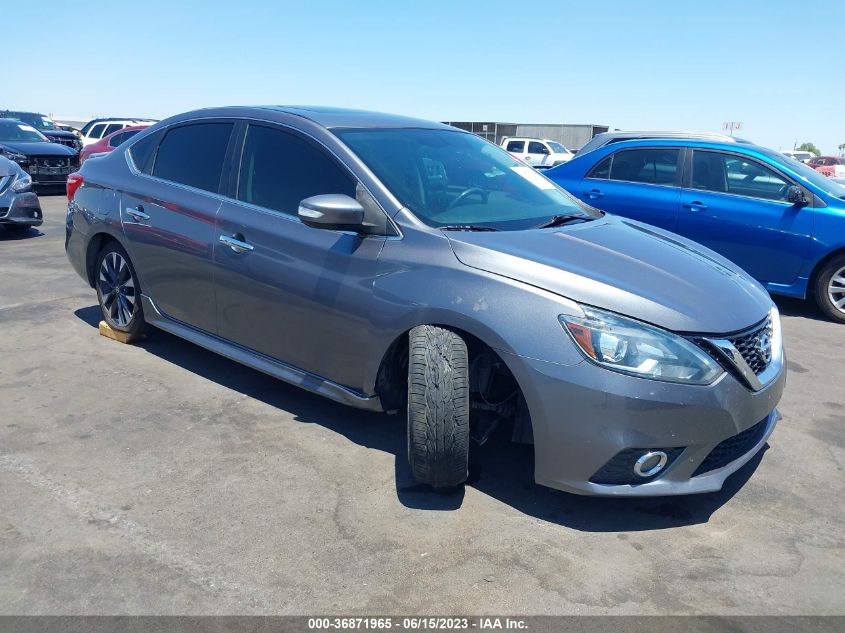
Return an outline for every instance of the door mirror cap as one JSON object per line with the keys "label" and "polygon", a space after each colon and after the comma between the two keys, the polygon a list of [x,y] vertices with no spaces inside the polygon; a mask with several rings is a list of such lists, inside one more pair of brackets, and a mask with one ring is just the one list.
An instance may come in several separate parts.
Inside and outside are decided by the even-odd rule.
{"label": "door mirror cap", "polygon": [[792,185],[787,189],[786,198],[788,202],[798,205],[805,205],[809,203],[809,201],[803,189],[796,185]]}
{"label": "door mirror cap", "polygon": [[349,230],[360,232],[364,229],[364,209],[361,204],[349,196],[342,194],[326,194],[309,197],[299,202],[298,217],[303,223],[314,228],[342,230]]}

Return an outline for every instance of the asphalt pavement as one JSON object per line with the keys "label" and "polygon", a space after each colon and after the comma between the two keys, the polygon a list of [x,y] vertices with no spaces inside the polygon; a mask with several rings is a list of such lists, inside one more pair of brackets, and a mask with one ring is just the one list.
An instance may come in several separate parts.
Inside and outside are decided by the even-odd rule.
{"label": "asphalt pavement", "polygon": [[626,500],[579,497],[534,485],[530,449],[498,440],[474,451],[471,481],[461,493],[440,496],[415,486],[406,464],[403,419],[355,411],[287,385],[159,331],[135,346],[98,336],[96,295],[72,270],[64,254],[64,196],[42,196],[45,224],[21,237],[0,232],[0,614],[719,614],[845,614],[845,415],[844,326],[825,321],[814,308],[798,301],[778,301],[783,313],[789,373],[780,422],[766,448],[717,493],[688,497]]}

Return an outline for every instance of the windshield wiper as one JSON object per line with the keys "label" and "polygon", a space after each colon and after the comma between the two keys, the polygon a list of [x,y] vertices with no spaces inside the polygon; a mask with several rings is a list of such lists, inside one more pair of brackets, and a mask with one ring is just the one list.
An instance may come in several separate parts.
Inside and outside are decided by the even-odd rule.
{"label": "windshield wiper", "polygon": [[441,230],[452,231],[465,231],[488,232],[497,231],[500,230],[489,226],[469,224],[458,224],[456,225],[447,225],[439,227]]}
{"label": "windshield wiper", "polygon": [[562,214],[558,215],[555,215],[543,223],[533,228],[547,228],[564,225],[576,221],[588,221],[593,218],[580,214]]}

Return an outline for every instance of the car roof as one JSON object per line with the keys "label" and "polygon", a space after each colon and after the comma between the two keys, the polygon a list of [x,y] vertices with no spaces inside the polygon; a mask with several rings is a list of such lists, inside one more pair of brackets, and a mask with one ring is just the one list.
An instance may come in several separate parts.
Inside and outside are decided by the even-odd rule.
{"label": "car roof", "polygon": [[[610,153],[619,149],[641,147],[697,147],[709,149],[718,149],[741,152],[745,150],[751,152],[760,151],[767,153],[775,151],[749,142],[738,143],[694,138],[682,138],[657,138],[635,139],[626,140],[604,145],[592,151],[600,151]],[[586,156],[593,152],[587,152],[576,157]]]}
{"label": "car roof", "polygon": [[320,106],[301,106],[266,105],[262,106],[230,106],[201,109],[178,115],[167,120],[173,122],[202,116],[275,118],[272,114],[278,114],[280,120],[286,115],[298,116],[325,128],[413,128],[461,131],[456,128],[437,122],[398,115],[361,110]]}
{"label": "car roof", "polygon": [[598,134],[594,137],[599,139],[626,138],[680,138],[703,139],[711,139],[734,143],[746,143],[750,142],[744,139],[715,132],[697,131],[667,130],[657,131],[624,131],[606,132]]}

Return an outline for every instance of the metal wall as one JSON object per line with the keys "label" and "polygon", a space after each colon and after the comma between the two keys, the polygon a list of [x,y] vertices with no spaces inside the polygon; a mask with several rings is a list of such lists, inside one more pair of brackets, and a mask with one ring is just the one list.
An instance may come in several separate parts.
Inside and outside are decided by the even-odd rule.
{"label": "metal wall", "polygon": [[568,148],[573,150],[581,147],[595,135],[609,130],[608,126],[585,124],[521,124],[494,122],[444,122],[447,124],[471,132],[497,144],[505,137],[517,136],[536,137],[558,141]]}

